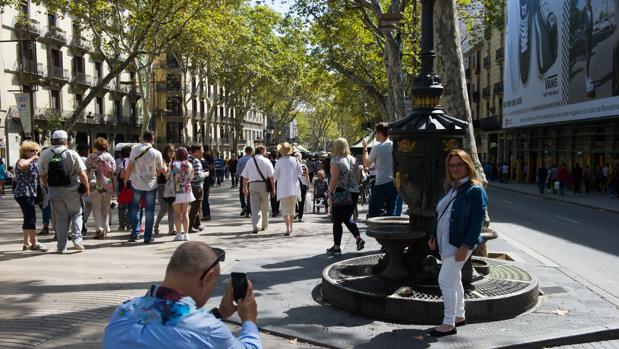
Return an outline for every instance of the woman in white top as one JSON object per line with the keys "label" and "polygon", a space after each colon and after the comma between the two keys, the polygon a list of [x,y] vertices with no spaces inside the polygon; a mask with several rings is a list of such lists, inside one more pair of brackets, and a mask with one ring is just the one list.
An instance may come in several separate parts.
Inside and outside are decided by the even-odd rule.
{"label": "woman in white top", "polygon": [[297,201],[301,199],[301,194],[299,178],[303,173],[301,166],[296,158],[290,156],[293,152],[293,148],[288,142],[278,145],[278,151],[284,156],[276,162],[273,176],[277,183],[277,198],[280,203],[280,207],[286,226],[286,231],[285,236],[289,236],[292,232],[292,225]]}
{"label": "woman in white top", "polygon": [[303,171],[301,176],[299,176],[300,187],[301,195],[301,199],[298,204],[295,218],[298,218],[299,222],[302,222],[306,197],[309,188],[310,180],[308,166],[304,162],[300,153],[296,152],[294,156],[299,163]]}

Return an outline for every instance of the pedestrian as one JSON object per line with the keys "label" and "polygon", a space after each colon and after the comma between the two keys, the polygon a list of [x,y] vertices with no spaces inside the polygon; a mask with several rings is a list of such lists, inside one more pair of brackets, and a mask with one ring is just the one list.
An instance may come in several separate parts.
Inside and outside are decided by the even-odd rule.
{"label": "pedestrian", "polygon": [[478,177],[472,160],[469,154],[462,150],[456,149],[450,152],[446,159],[445,166],[446,170],[444,188],[446,194],[439,201],[436,207],[436,219],[432,236],[428,243],[429,248],[433,251],[437,249],[441,256],[442,264],[439,275],[439,285],[443,297],[444,307],[444,314],[442,324],[429,331],[432,336],[444,336],[458,333],[456,327],[466,323],[465,314],[464,291],[461,279],[461,269],[481,240],[481,234],[487,203],[487,197]]}
{"label": "pedestrian", "polygon": [[114,195],[116,185],[114,174],[116,170],[115,160],[108,151],[109,146],[107,140],[101,137],[97,137],[94,146],[96,151],[88,156],[85,164],[88,172],[90,173],[89,178],[95,178],[90,182],[92,190],[91,200],[96,230],[94,239],[104,239],[111,231],[109,223],[112,196]]}
{"label": "pedestrian", "polygon": [[118,205],[119,227],[119,231],[131,230],[131,221],[129,218],[129,209],[132,199],[132,195],[131,188],[125,185],[125,180],[127,178],[128,159],[130,155],[132,148],[129,144],[121,148],[121,159],[120,164],[117,169],[118,175]]}
{"label": "pedestrian", "polygon": [[204,146],[204,153],[202,159],[200,159],[203,169],[207,175],[204,181],[203,188],[202,215],[202,221],[210,221],[211,219],[210,203],[209,201],[210,191],[215,182],[215,175],[214,160],[209,150],[208,146]]}
{"label": "pedestrian", "polygon": [[328,213],[328,183],[325,177],[325,174],[323,170],[319,170],[317,173],[316,179],[314,180],[312,185],[314,189],[314,201],[317,207],[317,212],[320,213],[320,208],[324,207],[326,212]]}
{"label": "pedestrian", "polygon": [[314,157],[310,155],[307,160],[306,162],[306,166],[307,168],[310,181],[312,181],[314,180],[315,172],[315,166]]}
{"label": "pedestrian", "polygon": [[509,165],[505,161],[501,167],[501,170],[502,182],[507,183],[509,180]]}
{"label": "pedestrian", "polygon": [[[271,211],[271,215],[272,217],[276,217],[280,215],[280,203],[278,200],[276,195],[272,195],[270,198]],[[268,158],[274,169],[276,164],[276,163],[279,158],[278,153],[278,152],[274,150],[269,153]],[[277,188],[277,183],[274,183],[274,189],[276,192]]]}
{"label": "pedestrian", "polygon": [[235,188],[236,187],[238,183],[237,170],[238,160],[235,154],[229,161],[229,168],[231,180],[231,188]]}
{"label": "pedestrian", "polygon": [[606,191],[607,191],[608,187],[607,185],[609,178],[610,170],[609,165],[607,162],[602,169],[602,180],[603,190]]}
{"label": "pedestrian", "polygon": [[342,223],[346,226],[353,235],[356,241],[356,248],[358,252],[364,248],[365,242],[361,237],[359,230],[353,217],[354,208],[356,207],[359,194],[359,184],[360,172],[359,168],[355,163],[355,158],[350,155],[350,151],[348,143],[345,138],[339,138],[335,140],[332,151],[332,159],[330,163],[331,180],[329,182],[328,197],[329,195],[329,204],[332,208],[331,214],[333,219],[333,226],[332,230],[334,243],[332,247],[326,250],[327,254],[337,255],[341,254],[341,241],[343,232]]}
{"label": "pedestrian", "polygon": [[563,163],[560,167],[556,178],[559,182],[560,194],[564,196],[565,190],[565,189],[569,180],[569,174],[566,163]]}
{"label": "pedestrian", "polygon": [[594,174],[596,190],[597,192],[601,192],[603,188],[604,185],[603,184],[604,181],[603,176],[603,171],[601,166],[597,164]]}
{"label": "pedestrian", "polygon": [[280,203],[280,206],[286,227],[286,231],[285,236],[290,236],[292,232],[293,219],[295,214],[296,203],[301,200],[301,193],[299,177],[303,175],[303,171],[297,159],[292,156],[294,149],[287,141],[277,146],[278,151],[282,156],[275,165],[273,177],[276,182],[276,188],[277,198]]}
{"label": "pedestrian", "polygon": [[619,180],[617,177],[617,173],[616,172],[613,172],[609,173],[608,177],[607,186],[606,184],[608,194],[610,198],[611,199],[615,199],[617,194],[616,190],[617,184]]}
{"label": "pedestrian", "polygon": [[[200,242],[189,242],[181,244],[174,252],[167,266],[163,282],[159,285],[152,285],[146,295],[126,301],[116,309],[104,331],[103,342],[103,349],[166,348],[211,348],[262,349],[259,330],[256,325],[257,317],[257,307],[252,282],[247,279],[247,289],[243,298],[234,299],[233,284],[228,280],[226,290],[218,307],[208,311],[204,307],[217,285],[221,283],[219,263],[225,259],[225,253],[220,250],[216,252],[207,245]],[[223,320],[231,316],[237,311],[242,323],[238,339],[233,335]]]}
{"label": "pedestrian", "polygon": [[188,159],[192,165],[194,173],[193,178],[191,181],[191,187],[194,198],[190,205],[189,218],[189,224],[190,222],[188,233],[192,233],[204,230],[201,226],[200,215],[202,208],[204,179],[207,177],[207,172],[203,170],[201,160],[203,157],[204,150],[202,144],[197,143],[190,146],[190,151],[191,153]]}
{"label": "pedestrian", "polygon": [[[176,231],[174,225],[175,222],[174,217],[174,209],[172,204],[174,200],[169,197],[164,197],[164,193],[168,180],[174,180],[169,178],[169,172],[159,174],[157,182],[158,182],[158,193],[159,210],[154,225],[154,231],[155,235],[159,235],[159,226],[164,216],[167,215],[168,221],[168,235],[176,235]],[[168,170],[168,172],[175,157],[175,145],[168,143],[163,148],[162,156]]]}
{"label": "pedestrian", "polygon": [[398,194],[394,184],[393,167],[393,143],[389,138],[388,123],[377,123],[374,129],[375,135],[375,142],[369,155],[367,148],[368,144],[365,139],[362,140],[363,150],[363,162],[365,167],[370,167],[371,164],[375,164],[376,170],[376,174],[375,187],[371,195],[368,210],[368,218],[375,217],[381,215],[381,209],[385,209],[385,216],[395,216],[396,202]]}
{"label": "pedestrian", "polygon": [[6,175],[6,167],[1,157],[0,159],[0,197],[2,197],[5,195],[4,186]]}
{"label": "pedestrian", "polygon": [[243,178],[243,193],[246,197],[249,193],[249,198],[251,202],[252,229],[252,233],[258,233],[260,225],[260,230],[266,230],[268,227],[269,196],[275,196],[273,190],[275,187],[273,176],[274,169],[270,161],[264,157],[266,150],[264,146],[258,145],[255,150],[255,155],[252,160],[247,162],[241,174]]}
{"label": "pedestrian", "polygon": [[593,181],[593,175],[591,169],[589,165],[585,165],[585,168],[583,172],[583,182],[585,189],[585,194],[589,194],[591,186],[591,184]]}
{"label": "pedestrian", "polygon": [[90,187],[85,165],[78,153],[67,148],[68,133],[62,129],[52,132],[51,143],[52,147],[41,153],[39,175],[44,186],[48,186],[49,197],[51,205],[52,213],[56,220],[55,230],[57,239],[57,250],[60,254],[65,252],[70,228],[73,246],[77,250],[84,250],[85,248],[82,242],[82,197],[90,197]]}
{"label": "pedestrian", "polygon": [[302,175],[298,178],[300,186],[301,194],[301,199],[297,205],[297,209],[295,218],[297,218],[301,223],[303,216],[305,207],[306,197],[309,189],[310,181],[309,171],[307,166],[303,160],[301,153],[295,152],[294,156],[300,164],[302,171]]}
{"label": "pedestrian", "polygon": [[581,185],[583,178],[583,170],[577,162],[574,167],[572,169],[571,174],[573,181],[573,193],[576,194],[581,194]]}
{"label": "pedestrian", "polygon": [[552,190],[553,194],[557,194],[558,183],[559,183],[557,179],[559,170],[557,165],[555,164],[554,164],[549,171],[549,184]]}
{"label": "pedestrian", "polygon": [[173,206],[175,214],[175,223],[176,231],[181,232],[175,236],[174,241],[188,241],[190,228],[189,206],[195,199],[192,189],[191,181],[194,176],[194,170],[192,164],[189,160],[189,155],[187,149],[183,147],[178,147],[175,152],[175,160],[172,164],[170,171],[172,177],[174,181],[176,194]]}
{"label": "pedestrian", "polygon": [[540,194],[544,194],[544,190],[548,179],[548,169],[543,165],[538,169],[537,174],[537,182]]}
{"label": "pedestrian", "polygon": [[46,252],[47,248],[38,241],[36,235],[36,216],[35,201],[37,201],[37,196],[42,194],[39,181],[39,159],[38,155],[39,147],[37,143],[30,141],[23,141],[19,149],[19,153],[20,159],[16,162],[15,184],[13,193],[14,197],[21,209],[23,216],[23,223],[22,227],[23,235],[23,251],[35,251]]}
{"label": "pedestrian", "polygon": [[223,159],[220,154],[214,161],[215,168],[217,180],[217,186],[221,186],[221,183],[224,181],[225,163],[224,159]]}
{"label": "pedestrian", "polygon": [[225,165],[224,174],[224,179],[227,180],[229,179],[230,172],[229,169],[229,161],[230,159],[226,157],[224,160]]}
{"label": "pedestrian", "polygon": [[239,197],[242,210],[241,211],[240,215],[245,217],[249,217],[250,213],[251,213],[250,200],[246,200],[246,195],[243,194],[244,187],[243,182],[244,178],[242,174],[247,163],[249,161],[253,158],[252,156],[253,152],[253,148],[249,146],[244,148],[245,154],[239,161],[237,167],[239,175]]}
{"label": "pedestrian", "polygon": [[130,217],[132,224],[132,230],[129,242],[134,242],[139,239],[140,227],[140,211],[142,204],[144,200],[145,225],[144,232],[144,243],[149,245],[153,240],[152,236],[154,223],[154,213],[156,204],[157,186],[157,176],[161,173],[165,173],[167,169],[160,152],[153,147],[155,137],[152,131],[148,130],[143,133],[142,143],[133,147],[129,158],[125,181],[126,186],[130,180],[132,191],[132,200],[130,208]]}
{"label": "pedestrian", "polygon": [[[92,196],[86,197],[82,196],[81,201],[83,211],[82,218],[82,236],[86,236],[88,232],[87,225],[89,219],[92,212]],[[76,150],[84,164],[86,164],[89,155],[90,145],[83,143],[81,143],[76,146]],[[94,185],[94,175],[87,172],[89,183]]]}
{"label": "pedestrian", "polygon": [[330,181],[331,180],[331,176],[330,169],[331,169],[330,165],[331,159],[330,154],[326,154],[323,158],[320,165],[321,169],[325,172],[325,175],[327,179],[327,181]]}

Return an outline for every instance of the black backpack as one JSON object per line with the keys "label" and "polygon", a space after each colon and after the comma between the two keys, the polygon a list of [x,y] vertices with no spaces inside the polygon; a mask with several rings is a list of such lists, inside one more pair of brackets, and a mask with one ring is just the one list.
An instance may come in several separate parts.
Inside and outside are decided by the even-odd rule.
{"label": "black backpack", "polygon": [[65,186],[69,186],[71,182],[70,174],[61,155],[66,151],[66,149],[58,154],[52,150],[53,156],[50,160],[48,166],[48,184],[50,187]]}

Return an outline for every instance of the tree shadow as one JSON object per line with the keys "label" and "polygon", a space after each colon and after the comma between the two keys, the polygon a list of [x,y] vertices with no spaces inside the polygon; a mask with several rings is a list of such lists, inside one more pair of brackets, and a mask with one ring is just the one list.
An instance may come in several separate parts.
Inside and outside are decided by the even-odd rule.
{"label": "tree shadow", "polygon": [[379,348],[400,349],[398,348],[407,349],[428,348],[434,343],[438,342],[437,338],[431,337],[428,334],[428,330],[420,329],[396,329],[389,332],[384,332],[372,338],[369,342],[354,346],[357,349],[374,349]]}

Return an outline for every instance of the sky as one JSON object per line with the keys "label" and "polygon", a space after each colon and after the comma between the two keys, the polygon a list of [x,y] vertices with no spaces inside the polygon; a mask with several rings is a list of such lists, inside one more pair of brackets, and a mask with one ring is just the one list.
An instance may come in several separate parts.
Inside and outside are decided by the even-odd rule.
{"label": "sky", "polygon": [[281,13],[284,14],[289,10],[290,2],[292,0],[263,0],[259,2],[262,2],[266,4]]}

